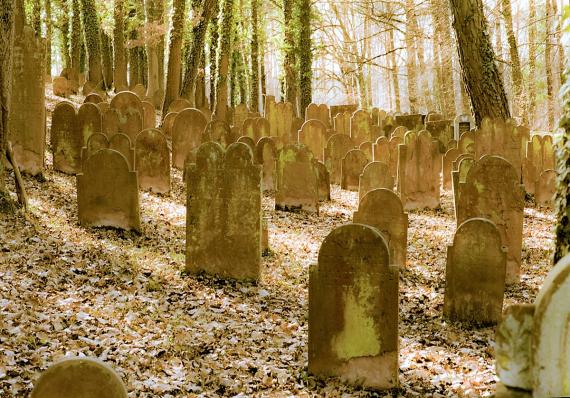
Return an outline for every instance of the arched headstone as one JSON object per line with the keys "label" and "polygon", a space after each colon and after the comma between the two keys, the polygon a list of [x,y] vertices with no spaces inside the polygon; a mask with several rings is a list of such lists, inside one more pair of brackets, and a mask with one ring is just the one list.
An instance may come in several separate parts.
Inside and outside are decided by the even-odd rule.
{"label": "arched headstone", "polygon": [[257,164],[261,165],[262,169],[262,187],[263,191],[273,191],[275,188],[277,150],[274,141],[269,137],[262,137],[255,146],[255,159]]}
{"label": "arched headstone", "polygon": [[385,188],[391,190],[394,188],[394,180],[387,165],[382,162],[375,161],[367,164],[363,170],[359,180],[359,201],[370,191],[380,188]]}
{"label": "arched headstone", "polygon": [[369,163],[365,153],[358,149],[353,149],[348,152],[342,160],[341,173],[341,188],[347,190],[358,191],[359,187],[359,179],[364,167]]}
{"label": "arched headstone", "polygon": [[324,154],[325,158],[325,163],[330,173],[331,182],[334,184],[341,184],[341,178],[342,160],[349,151],[355,148],[354,142],[349,135],[343,134],[333,134],[327,141]]}
{"label": "arched headstone", "polygon": [[358,147],[362,142],[370,141],[372,139],[371,134],[371,118],[368,112],[362,110],[358,110],[353,113],[351,117],[350,124],[350,136]]}
{"label": "arched headstone", "polygon": [[200,145],[202,140],[202,136],[208,122],[202,112],[194,108],[187,108],[179,112],[175,118],[172,128],[172,165],[179,169],[183,169],[187,157],[190,157],[190,162],[194,159],[195,152]]}
{"label": "arched headstone", "polygon": [[326,127],[321,121],[314,119],[310,119],[305,122],[298,134],[298,142],[307,146],[312,151],[315,158],[322,161],[324,158],[324,150],[327,136]]}
{"label": "arched headstone", "polygon": [[168,193],[170,190],[170,154],[166,138],[160,130],[156,129],[146,129],[137,135],[135,143],[135,168],[138,174],[139,187],[144,190],[149,190],[159,193]]}

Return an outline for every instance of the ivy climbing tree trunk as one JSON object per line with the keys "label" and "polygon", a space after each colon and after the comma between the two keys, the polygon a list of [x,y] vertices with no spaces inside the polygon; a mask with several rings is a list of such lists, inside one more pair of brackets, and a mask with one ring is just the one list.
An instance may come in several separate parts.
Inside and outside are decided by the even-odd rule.
{"label": "ivy climbing tree trunk", "polygon": [[167,71],[167,77],[165,89],[165,94],[162,109],[162,115],[165,117],[171,102],[178,98],[180,87],[182,48],[182,38],[186,5],[185,0],[173,0],[173,9],[172,24],[169,39],[169,53]]}
{"label": "ivy climbing tree trunk", "polygon": [[63,62],[63,67],[69,70],[71,68],[71,64],[69,31],[70,24],[68,0],[55,0],[61,11],[60,16],[56,22],[56,26],[59,30],[61,35],[60,34],[61,51]]}
{"label": "ivy climbing tree trunk", "polygon": [[147,60],[147,96],[152,97],[159,88],[159,59],[158,48],[161,36],[158,30],[159,23],[157,23],[158,15],[158,2],[162,0],[144,0],[145,19],[146,23],[145,47]]}
{"label": "ivy climbing tree trunk", "polygon": [[32,26],[37,37],[41,37],[42,36],[41,13],[41,0],[33,0],[32,3]]}
{"label": "ivy climbing tree trunk", "polygon": [[210,109],[214,109],[213,108],[215,104],[216,86],[217,56],[217,52],[219,37],[218,29],[219,15],[220,10],[219,7],[219,0],[216,0],[214,7],[213,16],[209,28],[209,50],[210,88]]}
{"label": "ivy climbing tree trunk", "polygon": [[297,89],[295,49],[295,37],[294,33],[295,25],[293,21],[293,12],[294,0],[283,0],[284,41],[283,46],[284,57],[283,58],[284,82],[284,94],[285,100],[292,103],[296,112],[297,98]]}
{"label": "ivy climbing tree trunk", "polygon": [[212,119],[226,120],[228,103],[228,77],[230,56],[232,45],[233,4],[233,0],[223,0],[222,5],[219,38],[217,63],[216,78],[216,86],[215,105]]}
{"label": "ivy climbing tree trunk", "polygon": [[112,53],[113,51],[110,37],[105,33],[103,29],[100,29],[100,37],[102,57],[101,57],[103,73],[104,82],[107,89],[111,88],[113,81],[113,58]]}
{"label": "ivy climbing tree trunk", "polygon": [[511,5],[511,0],[502,0],[502,9],[505,20],[505,25],[509,47],[510,60],[511,64],[511,72],[513,88],[513,113],[523,116],[526,123],[526,115],[520,112],[523,101],[522,72],[520,60],[518,52],[518,47],[513,27]]}
{"label": "ivy climbing tree trunk", "polygon": [[192,104],[196,105],[199,101],[196,100],[196,87],[197,79],[200,67],[204,58],[204,51],[205,41],[209,23],[213,13],[217,0],[203,0],[201,15],[199,22],[193,28],[193,38],[192,45],[186,60],[184,78],[180,92],[181,96],[189,100]]}
{"label": "ivy climbing tree trunk", "polygon": [[297,42],[298,51],[297,55],[299,67],[299,93],[301,117],[304,118],[306,108],[312,101],[312,33],[311,29],[312,13],[312,4],[311,0],[298,0],[299,2],[295,10],[297,17],[297,21],[299,32]]}
{"label": "ivy climbing tree trunk", "polygon": [[483,11],[483,5],[481,0],[449,0],[454,18],[453,25],[457,38],[460,63],[462,68],[465,85],[470,98],[476,124],[480,127],[483,117],[505,119],[510,118],[510,114],[507,97],[495,61],[494,52],[487,31],[487,24]]}
{"label": "ivy climbing tree trunk", "polygon": [[253,112],[259,112],[259,25],[258,20],[259,0],[250,0],[251,12],[251,60],[250,81],[251,85],[250,90],[250,107]]}
{"label": "ivy climbing tree trunk", "polygon": [[52,44],[52,25],[51,0],[45,0],[44,7],[45,5],[46,23],[46,75],[51,77],[51,62],[52,52],[51,48]]}
{"label": "ivy climbing tree trunk", "polygon": [[124,31],[124,0],[115,0],[114,5],[114,12],[113,16],[114,20],[113,41],[114,53],[114,74],[113,79],[116,92],[127,89],[127,71],[125,54]]}
{"label": "ivy climbing tree trunk", "polygon": [[79,0],[72,0],[72,13],[70,31],[69,33],[71,50],[71,64],[70,79],[76,82],[78,81],[78,77],[81,70],[81,30],[80,7]]}
{"label": "ivy climbing tree trunk", "polygon": [[99,85],[103,80],[101,57],[101,51],[99,27],[99,22],[94,0],[81,0],[82,5],[84,34],[88,61],[88,75],[87,80],[97,85]]}
{"label": "ivy climbing tree trunk", "polygon": [[546,97],[547,105],[547,129],[551,130],[554,126],[554,101],[555,101],[553,93],[554,89],[552,68],[552,56],[551,33],[552,11],[551,0],[546,0],[545,8],[546,12],[545,19],[545,39],[544,64],[546,79],[547,99]]}
{"label": "ivy climbing tree trunk", "polygon": [[[535,0],[529,0],[528,31],[527,41],[528,40],[529,76],[535,76],[536,70],[536,46],[535,41],[537,37],[536,20],[536,11]],[[536,84],[534,78],[529,78],[527,91],[528,95],[527,104],[527,111],[525,112],[528,116],[528,121],[531,128],[534,126],[534,118],[536,99]]]}

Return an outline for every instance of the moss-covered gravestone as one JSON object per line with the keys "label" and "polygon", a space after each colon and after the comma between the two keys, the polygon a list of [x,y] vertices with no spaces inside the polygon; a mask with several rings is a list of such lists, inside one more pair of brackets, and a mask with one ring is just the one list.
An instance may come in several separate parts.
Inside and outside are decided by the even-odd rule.
{"label": "moss-covered gravestone", "polygon": [[193,273],[205,273],[226,278],[258,280],[260,276],[261,252],[261,168],[253,163],[253,155],[249,147],[242,143],[235,143],[229,146],[226,153],[218,143],[208,142],[199,147],[196,156],[196,163],[187,168],[187,200],[186,271]]}
{"label": "moss-covered gravestone", "polygon": [[120,378],[112,368],[99,360],[94,358],[79,357],[62,360],[50,366],[46,371],[42,373],[31,394],[31,398],[127,398],[127,392]]}
{"label": "moss-covered gravestone", "polygon": [[51,146],[53,157],[53,166],[55,170],[70,174],[74,174],[81,170],[81,150],[84,145],[83,137],[79,133],[77,126],[77,120],[75,108],[72,103],[65,101],[56,105],[52,114],[52,121],[50,139],[51,137]]}
{"label": "moss-covered gravestone", "polygon": [[359,187],[359,182],[360,176],[365,167],[369,163],[365,153],[358,149],[353,149],[346,153],[345,157],[342,159],[341,174],[341,188],[347,190],[358,191]]}
{"label": "moss-covered gravestone", "polygon": [[135,168],[138,174],[139,187],[144,190],[148,190],[159,193],[168,193],[170,190],[170,154],[167,141],[165,136],[159,129],[146,129],[138,134],[135,143]]}
{"label": "moss-covered gravestone", "polygon": [[307,146],[312,152],[315,158],[321,162],[324,158],[324,150],[327,137],[327,130],[325,125],[321,121],[314,119],[310,119],[304,123],[298,133],[298,142]]}
{"label": "moss-covered gravestone", "polygon": [[341,134],[350,135],[350,125],[351,113],[349,112],[341,112],[336,115],[333,120],[334,122],[334,129],[335,133]]}
{"label": "moss-covered gravestone", "polygon": [[83,165],[83,172],[77,174],[77,190],[79,223],[84,226],[106,226],[141,231],[140,218],[137,173],[130,170],[126,158],[120,153],[111,149],[100,149],[86,159]]}
{"label": "moss-covered gravestone", "polygon": [[137,134],[143,129],[144,123],[144,117],[145,113],[143,104],[139,97],[133,92],[125,91],[117,94],[110,102],[110,108],[115,110],[117,112],[119,123],[119,132],[126,134],[133,142],[135,139]]}
{"label": "moss-covered gravestone", "polygon": [[371,130],[372,122],[370,115],[367,111],[362,110],[358,110],[352,114],[350,122],[350,136],[358,147],[362,142],[370,141],[372,138]]}
{"label": "moss-covered gravestone", "polygon": [[394,180],[387,165],[382,162],[375,161],[367,164],[363,170],[359,180],[359,201],[369,192],[375,189],[381,188],[385,188],[390,190],[394,190]]}
{"label": "moss-covered gravestone", "polygon": [[388,245],[390,252],[390,257],[393,264],[403,268],[406,264],[408,219],[408,214],[404,212],[402,203],[399,198],[392,190],[381,188],[370,191],[360,200],[358,209],[353,216],[353,222],[372,226],[382,233],[382,235]]}
{"label": "moss-covered gravestone", "polygon": [[324,154],[325,158],[325,164],[330,173],[331,182],[340,186],[341,180],[342,160],[349,151],[355,148],[354,141],[346,134],[333,134],[327,141]]}
{"label": "moss-covered gravestone", "polygon": [[277,189],[275,197],[275,209],[289,211],[302,210],[310,212],[318,212],[319,207],[318,184],[318,174],[312,153],[305,145],[288,145],[279,150],[277,158]]}
{"label": "moss-covered gravestone", "polygon": [[398,386],[398,268],[391,265],[388,247],[380,232],[372,227],[360,224],[349,224],[335,229],[325,238],[319,251],[318,264],[311,267],[309,282],[309,372],[319,377],[338,377],[350,383],[376,389],[386,389]]}
{"label": "moss-covered gravestone", "polygon": [[454,236],[453,245],[448,248],[447,256],[444,313],[450,320],[480,324],[496,324],[501,318],[503,299],[505,288],[506,262],[507,251],[503,245],[499,231],[493,222],[482,218],[472,218],[462,223],[458,228]]}
{"label": "moss-covered gravestone", "polygon": [[183,169],[185,160],[189,156],[192,162],[194,158],[195,152],[202,142],[202,136],[207,124],[206,118],[200,110],[193,108],[186,108],[179,112],[175,118],[172,128],[172,165],[179,169]]}

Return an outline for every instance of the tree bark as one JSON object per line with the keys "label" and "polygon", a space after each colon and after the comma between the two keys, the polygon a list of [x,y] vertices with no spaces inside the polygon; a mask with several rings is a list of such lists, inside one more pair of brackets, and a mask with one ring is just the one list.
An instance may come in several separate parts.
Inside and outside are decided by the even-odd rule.
{"label": "tree bark", "polygon": [[70,79],[77,82],[79,74],[81,70],[81,30],[80,7],[79,0],[72,0],[72,13],[70,30],[69,34],[70,38],[71,52],[71,68]]}
{"label": "tree bark", "polygon": [[51,77],[51,62],[52,52],[51,48],[52,44],[52,25],[51,4],[51,0],[45,0],[46,26],[46,75]]}
{"label": "tree bark", "polygon": [[197,103],[196,98],[196,85],[198,73],[204,57],[204,50],[206,35],[209,23],[213,13],[217,0],[204,0],[202,7],[201,17],[198,23],[193,29],[193,38],[192,45],[187,57],[183,83],[180,92],[181,96],[187,99],[195,105]]}
{"label": "tree bark", "polygon": [[110,89],[113,83],[113,50],[111,42],[111,38],[100,28],[100,37],[102,57],[101,60],[102,61],[103,75],[105,88]]}
{"label": "tree bark", "polygon": [[219,37],[218,26],[220,9],[219,8],[219,0],[215,2],[212,20],[209,27],[210,37],[209,50],[210,88],[210,109],[214,109],[213,108],[215,104],[216,86],[217,57],[217,52]]}
{"label": "tree bark", "polygon": [[159,88],[159,60],[158,47],[160,40],[160,36],[157,38],[157,28],[158,10],[159,7],[157,3],[161,0],[144,0],[145,19],[147,32],[151,32],[145,37],[145,46],[147,62],[147,76],[148,82],[146,95],[151,98]]}
{"label": "tree bark", "polygon": [[487,24],[483,11],[483,5],[481,0],[449,0],[454,18],[453,24],[456,34],[458,45],[459,56],[466,88],[470,98],[476,124],[480,127],[483,117],[503,119],[511,118],[507,97],[496,65],[493,49],[487,31]]}
{"label": "tree bark", "polygon": [[113,34],[114,58],[114,74],[113,79],[116,92],[128,88],[127,77],[127,72],[125,52],[124,33],[124,0],[115,0],[114,7],[114,25],[115,23]]}
{"label": "tree bark", "polygon": [[551,130],[554,126],[554,107],[553,84],[553,77],[552,66],[551,51],[552,47],[551,42],[551,29],[552,13],[551,0],[546,0],[545,9],[546,9],[545,24],[545,41],[544,64],[546,77],[547,99],[547,129]]}
{"label": "tree bark", "polygon": [[305,111],[307,107],[312,101],[312,40],[311,36],[312,4],[311,0],[299,0],[299,7],[295,10],[298,16],[299,36],[297,41],[298,45],[299,73],[300,109],[301,117],[305,118]]}
{"label": "tree bark", "polygon": [[57,21],[56,27],[60,30],[61,36],[60,35],[61,43],[61,51],[63,62],[63,67],[69,70],[71,68],[71,64],[69,30],[70,24],[68,0],[56,0],[58,5],[61,10],[60,17]]}
{"label": "tree bark", "polygon": [[284,88],[285,100],[292,103],[296,109],[297,99],[297,81],[296,77],[295,40],[293,17],[293,12],[294,0],[283,0],[283,21],[284,37],[283,52]]}
{"label": "tree bark", "polygon": [[182,46],[182,37],[184,26],[184,22],[186,5],[185,0],[174,0],[173,5],[172,27],[170,33],[169,53],[167,71],[167,77],[165,89],[165,95],[162,108],[162,114],[164,118],[172,101],[178,98],[180,88],[181,70]]}
{"label": "tree bark", "polygon": [[95,5],[94,0],[81,0],[82,5],[84,34],[88,61],[88,76],[87,80],[97,85],[103,80],[101,57],[101,51],[99,27],[99,22]]}
{"label": "tree bark", "polygon": [[529,124],[532,129],[534,123],[534,117],[536,102],[536,84],[535,80],[536,66],[536,46],[535,41],[537,37],[536,26],[536,13],[535,0],[529,0],[528,30],[528,35],[527,37],[529,49],[528,48],[529,70],[528,86],[527,90],[528,96],[527,111]]}
{"label": "tree bark", "polygon": [[252,34],[251,45],[251,72],[250,80],[251,84],[250,93],[250,107],[253,112],[259,112],[259,37],[258,14],[259,4],[259,0],[250,0],[252,16],[251,23]]}
{"label": "tree bark", "polygon": [[417,111],[418,100],[417,95],[416,59],[415,42],[414,37],[415,33],[413,29],[414,9],[414,4],[412,0],[406,0],[406,30],[405,34],[406,52],[407,56],[406,60],[407,72],[407,84],[410,113],[416,113]]}
{"label": "tree bark", "polygon": [[215,105],[212,120],[217,119],[226,121],[228,102],[228,78],[230,55],[232,44],[233,5],[233,0],[223,0],[223,4],[220,23],[217,64],[216,75],[216,86]]}
{"label": "tree bark", "polygon": [[[522,71],[518,51],[518,47],[513,28],[511,4],[510,0],[502,0],[502,9],[505,20],[505,25],[509,46],[509,50],[511,65],[511,72],[514,94],[513,109],[513,113],[520,114],[523,93],[522,80]],[[522,116],[525,116],[523,112]]]}
{"label": "tree bark", "polygon": [[41,37],[42,35],[41,14],[41,1],[39,0],[33,0],[32,5],[32,27],[37,37]]}
{"label": "tree bark", "polygon": [[[394,29],[391,25],[388,30],[388,49],[391,68],[391,72],[392,84],[394,90],[395,108],[395,112],[401,112],[401,103],[399,83],[398,68],[396,57],[395,49],[394,34]],[[388,13],[392,18],[391,10],[392,9],[388,8]],[[387,6],[390,7],[390,5]]]}
{"label": "tree bark", "polygon": [[557,220],[555,230],[555,247],[553,263],[556,263],[570,252],[570,174],[568,171],[570,162],[570,81],[568,74],[566,74],[566,81],[561,89],[560,93],[564,95],[562,99],[563,103],[562,116],[560,122],[560,126],[564,131],[556,148],[556,152],[557,188],[555,198],[555,207],[557,211]]}

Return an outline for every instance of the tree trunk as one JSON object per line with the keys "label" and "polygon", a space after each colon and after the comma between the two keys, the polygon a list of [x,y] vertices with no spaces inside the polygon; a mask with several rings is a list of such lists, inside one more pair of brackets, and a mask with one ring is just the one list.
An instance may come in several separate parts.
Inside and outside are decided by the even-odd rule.
{"label": "tree trunk", "polygon": [[37,37],[41,37],[42,35],[41,14],[41,0],[33,0],[32,5],[32,27]]}
{"label": "tree trunk", "polygon": [[535,40],[537,39],[536,20],[536,13],[535,0],[529,0],[528,32],[527,38],[529,45],[528,53],[529,71],[528,86],[527,90],[528,96],[527,111],[530,128],[534,127],[534,116],[536,104],[536,84],[535,80],[536,66],[536,47]]}
{"label": "tree trunk", "polygon": [[298,45],[299,80],[300,100],[300,105],[301,117],[305,118],[305,111],[307,107],[312,101],[312,53],[311,24],[312,4],[311,0],[299,0],[299,6],[296,11],[299,16],[297,26],[299,26],[299,37],[297,41]]}
{"label": "tree trunk", "polygon": [[412,20],[414,19],[414,4],[412,0],[406,0],[406,26],[405,39],[407,58],[406,62],[407,66],[407,82],[408,96],[410,108],[410,113],[416,113],[418,100],[417,96],[416,65],[416,52],[414,46],[415,41],[414,38],[413,24]]}
{"label": "tree trunk", "polygon": [[296,109],[297,99],[297,89],[296,68],[294,31],[295,25],[293,22],[293,12],[294,0],[283,0],[283,9],[284,35],[283,54],[284,88],[285,100],[292,103]]}
{"label": "tree trunk", "polygon": [[229,70],[230,54],[232,46],[233,3],[233,0],[223,0],[223,4],[220,25],[217,63],[216,76],[216,86],[215,105],[212,120],[216,119],[226,121],[228,102],[228,83],[227,79]]}
{"label": "tree trunk", "polygon": [[125,54],[124,31],[124,0],[115,0],[114,7],[114,25],[115,23],[113,34],[114,60],[114,75],[113,77],[115,89],[116,93],[121,90],[127,89],[128,85],[127,80],[127,71]]}
{"label": "tree trunk", "polygon": [[551,0],[546,0],[545,33],[545,42],[544,63],[546,78],[547,98],[547,129],[549,130],[554,127],[554,106],[553,85],[552,60],[551,57],[551,27],[552,15]]}
{"label": "tree trunk", "polygon": [[173,5],[172,27],[170,33],[169,53],[167,71],[167,77],[165,89],[165,95],[162,110],[163,119],[165,117],[171,102],[178,98],[180,88],[181,70],[182,46],[182,38],[184,27],[185,10],[186,6],[185,0],[174,0]]}
{"label": "tree trunk", "polygon": [[159,61],[158,46],[160,41],[161,35],[156,33],[158,22],[157,24],[158,4],[159,0],[144,0],[145,21],[146,23],[147,32],[151,32],[145,38],[145,44],[147,63],[147,74],[148,80],[146,96],[152,97],[159,88]]}
{"label": "tree trunk", "polygon": [[[509,50],[511,65],[511,73],[514,93],[513,109],[513,113],[520,114],[523,93],[522,82],[522,73],[516,38],[513,29],[511,4],[510,0],[502,0],[502,9],[505,20],[505,25],[509,46]],[[523,112],[522,114],[523,118],[525,116]]]}
{"label": "tree trunk", "polygon": [[17,0],[16,5],[14,0],[0,0],[0,211],[5,212],[13,209],[13,204],[5,185],[5,168],[3,159],[5,155],[7,146],[7,136],[8,118],[11,95],[13,40],[14,40],[15,14],[19,14],[20,22],[23,26],[23,0]]}
{"label": "tree trunk", "polygon": [[570,162],[570,81],[568,74],[566,74],[566,80],[560,92],[563,96],[563,103],[562,116],[560,122],[560,128],[564,129],[564,133],[561,135],[560,140],[556,146],[556,154],[557,188],[555,198],[555,206],[557,210],[557,221],[555,229],[555,239],[554,264],[560,260],[570,252],[570,174],[568,171]]}
{"label": "tree trunk", "polygon": [[51,77],[51,62],[52,52],[51,48],[52,44],[52,25],[51,4],[51,0],[45,0],[46,26],[46,75]]}
{"label": "tree trunk", "polygon": [[103,80],[103,77],[101,61],[101,51],[99,27],[99,22],[95,5],[94,0],[81,0],[83,13],[83,23],[84,31],[88,62],[88,76],[87,80],[97,85]]}
{"label": "tree trunk", "polygon": [[251,84],[250,93],[250,107],[253,112],[259,112],[259,42],[258,35],[259,33],[258,18],[259,0],[250,0],[251,10],[251,28],[252,32],[251,47],[251,73],[250,80]]}
{"label": "tree trunk", "polygon": [[217,57],[217,52],[219,37],[218,29],[219,13],[220,12],[219,5],[219,0],[215,2],[213,16],[209,28],[210,35],[209,52],[210,86],[210,109],[214,109],[213,108],[215,104],[216,86]]}
{"label": "tree trunk", "polygon": [[458,44],[459,56],[466,88],[470,98],[476,124],[480,127],[483,117],[503,119],[511,118],[507,99],[501,78],[497,69],[494,54],[487,31],[487,25],[483,11],[483,5],[481,0],[449,0],[454,17],[453,26],[455,30]]}
{"label": "tree trunk", "polygon": [[72,20],[69,33],[71,49],[71,68],[70,79],[77,82],[79,74],[81,70],[81,30],[80,7],[79,0],[72,0]]}
{"label": "tree trunk", "polygon": [[61,51],[63,62],[63,67],[69,70],[71,68],[71,64],[69,32],[70,25],[69,20],[69,8],[67,0],[58,0],[58,4],[61,10],[61,16],[57,23],[57,26],[60,31],[61,35],[60,37],[61,41]]}
{"label": "tree trunk", "polygon": [[395,112],[401,112],[401,104],[399,83],[398,68],[395,50],[394,35],[394,28],[390,27],[388,31],[388,41],[389,49],[388,49],[391,68],[392,84],[394,90],[395,106]]}
{"label": "tree trunk", "polygon": [[181,96],[188,99],[191,103],[196,104],[196,85],[198,73],[204,57],[204,50],[206,35],[209,23],[213,13],[217,0],[203,0],[201,17],[198,23],[194,26],[192,35],[193,39],[192,45],[186,60],[184,78],[180,92]]}
{"label": "tree trunk", "polygon": [[105,88],[110,89],[112,85],[113,81],[113,51],[110,37],[100,28],[100,36],[102,56],[102,63],[104,83]]}
{"label": "tree trunk", "polygon": [[[158,82],[160,91],[163,92],[164,88],[165,78],[164,62],[165,52],[165,39],[166,35],[161,34],[159,42],[157,46],[158,56],[158,75],[159,77]],[[165,3],[164,5],[164,0],[156,0],[156,23],[162,26],[165,26],[164,13]]]}

